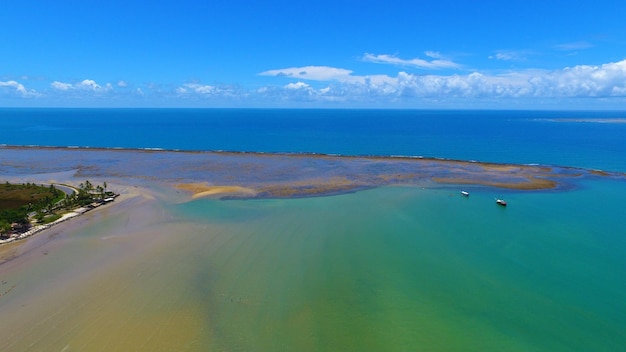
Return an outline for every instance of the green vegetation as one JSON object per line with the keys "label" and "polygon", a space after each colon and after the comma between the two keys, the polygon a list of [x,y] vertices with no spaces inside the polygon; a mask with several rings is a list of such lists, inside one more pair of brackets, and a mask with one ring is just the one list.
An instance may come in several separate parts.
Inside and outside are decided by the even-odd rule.
{"label": "green vegetation", "polygon": [[15,209],[25,205],[30,205],[35,208],[39,206],[43,206],[48,203],[61,200],[65,196],[63,192],[57,189],[52,185],[48,186],[43,186],[29,183],[23,184],[11,184],[7,182],[0,185],[0,210]]}
{"label": "green vegetation", "polygon": [[114,192],[107,191],[107,184],[105,181],[102,186],[100,185],[94,186],[91,182],[87,180],[79,185],[78,193],[74,193],[73,195],[66,195],[62,202],[60,204],[63,208],[68,209],[84,206],[103,200],[107,197],[115,196]]}
{"label": "green vegetation", "polygon": [[0,185],[0,233],[6,233],[12,229],[12,224],[17,224],[21,226],[29,225],[29,221],[28,217],[29,213],[39,213],[47,211],[49,212],[56,203],[63,199],[64,193],[53,186],[43,186],[29,183],[23,184],[11,184],[7,182]]}
{"label": "green vegetation", "polygon": [[95,186],[88,180],[80,184],[78,191],[71,194],[66,194],[52,185],[44,186],[29,183],[23,184],[11,184],[7,182],[0,185],[0,237],[17,227],[22,228],[31,226],[29,218],[33,218],[39,223],[44,224],[52,222],[60,218],[62,213],[80,207],[103,202],[106,197],[115,197],[114,193],[107,190],[107,183]]}
{"label": "green vegetation", "polygon": [[59,219],[63,215],[57,214],[51,214],[53,215],[44,216],[42,220],[42,221],[38,222],[42,224],[47,224],[55,221]]}

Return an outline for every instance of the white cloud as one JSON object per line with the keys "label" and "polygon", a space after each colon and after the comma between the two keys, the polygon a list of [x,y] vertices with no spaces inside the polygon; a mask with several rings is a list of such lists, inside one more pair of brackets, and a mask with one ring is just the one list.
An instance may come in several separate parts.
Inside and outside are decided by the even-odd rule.
{"label": "white cloud", "polygon": [[435,60],[427,60],[418,58],[408,59],[402,59],[393,55],[381,54],[376,55],[368,53],[365,54],[362,59],[367,62],[405,66],[410,66],[428,69],[449,69],[453,68],[456,69],[461,67],[460,65],[444,58],[442,56],[439,52],[427,51],[425,55]]}
{"label": "white cloud", "polygon": [[93,80],[86,79],[76,84],[75,87],[77,88],[95,91],[98,91],[104,89]]}
{"label": "white cloud", "polygon": [[585,41],[576,41],[578,42],[565,43],[556,45],[554,49],[565,51],[573,51],[587,49],[588,49],[594,46],[590,43]]}
{"label": "white cloud", "polygon": [[500,50],[495,53],[495,55],[491,55],[487,58],[492,59],[506,61],[522,61],[526,60],[526,56],[528,56],[528,52],[524,51],[504,50]]}
{"label": "white cloud", "polygon": [[239,98],[247,96],[248,94],[232,86],[223,86],[207,85],[195,83],[187,83],[174,89],[175,93],[179,96],[184,97],[192,97],[217,98]]}
{"label": "white cloud", "polygon": [[23,97],[37,97],[42,95],[36,91],[32,89],[28,89],[22,84],[16,81],[12,80],[8,81],[0,81],[0,88],[6,88],[11,90],[19,95]]}
{"label": "white cloud", "polygon": [[56,90],[63,91],[75,90],[79,90],[95,92],[105,92],[113,90],[112,84],[108,83],[103,87],[95,82],[94,80],[87,79],[75,84],[67,83],[63,82],[55,81],[51,83],[51,87]]}
{"label": "white cloud", "polygon": [[369,84],[380,85],[390,83],[394,83],[397,79],[384,75],[367,75],[365,76],[353,75],[351,70],[336,68],[325,66],[308,66],[304,67],[298,67],[281,69],[266,71],[259,74],[260,75],[292,78],[301,80],[320,81],[326,82],[331,81],[349,84],[354,84],[371,85]]}
{"label": "white cloud", "polygon": [[[272,75],[292,77],[298,79],[305,77],[312,80],[328,82],[332,85],[319,89],[314,89],[306,83],[300,81],[278,88],[265,88],[257,91],[258,94],[277,96],[282,93],[286,97],[292,96],[295,91],[307,91],[310,97],[316,97],[320,100],[328,101],[332,98],[347,100],[365,100],[373,97],[408,98],[440,97],[445,98],[566,98],[589,97],[626,97],[626,60],[597,66],[582,65],[552,71],[542,70],[534,70],[514,71],[498,74],[475,72],[463,75],[417,75],[400,71],[395,77],[383,75],[367,76],[355,76],[349,70],[326,67],[316,70],[309,70],[313,66],[270,71]],[[290,74],[295,72],[307,72],[301,75]]]}
{"label": "white cloud", "polygon": [[51,83],[51,87],[57,90],[61,90],[63,91],[71,89],[74,89],[73,85],[69,83],[66,83],[55,81]]}
{"label": "white cloud", "polygon": [[[466,101],[507,98],[541,99],[564,98],[619,98],[626,101],[626,60],[599,65],[580,65],[554,70],[514,70],[496,73],[485,71],[480,71],[451,74],[436,74],[420,75],[401,70],[392,75],[359,75],[348,69],[325,66],[314,66],[294,67],[264,71],[259,75],[288,78],[279,80],[280,85],[260,87],[253,90],[246,90],[234,85],[212,85],[197,83],[188,83],[175,86],[159,86],[153,84],[131,89],[117,89],[122,81],[112,84],[99,84],[95,80],[87,79],[73,83],[52,81],[46,94],[53,99],[90,97],[117,98],[144,100],[144,89],[146,99],[185,99],[215,103],[231,102],[242,103],[303,102],[310,103],[340,102],[384,105],[400,101],[409,102],[455,100]],[[14,80],[0,82],[0,94],[27,97],[43,96],[37,92]],[[426,52],[427,57],[435,59],[441,55],[436,52]]]}
{"label": "white cloud", "polygon": [[258,75],[270,76],[287,77],[298,79],[302,79],[320,81],[328,81],[335,80],[344,82],[356,80],[352,74],[353,71],[345,69],[325,66],[307,66],[305,67],[297,67],[264,71]]}
{"label": "white cloud", "polygon": [[605,64],[600,66],[580,65],[574,67],[552,72],[534,78],[534,82],[536,86],[536,94],[542,96],[561,96],[584,97],[606,97],[623,96],[626,89],[626,60],[618,62]]}
{"label": "white cloud", "polygon": [[286,89],[307,89],[311,86],[303,82],[297,82],[295,83],[290,83],[285,86]]}
{"label": "white cloud", "polygon": [[117,82],[117,86],[121,88],[124,88],[128,86],[128,83],[123,80],[121,80]]}
{"label": "white cloud", "polygon": [[427,51],[423,53],[429,57],[439,59],[443,59],[443,57],[440,52],[431,51]]}
{"label": "white cloud", "polygon": [[488,57],[491,59],[504,60],[506,61],[515,59],[515,56],[509,53],[504,53],[500,52],[495,54],[497,55]]}
{"label": "white cloud", "polygon": [[208,85],[192,84],[185,84],[185,88],[186,87],[192,90],[197,93],[202,94],[213,94],[217,92],[217,90],[215,86]]}

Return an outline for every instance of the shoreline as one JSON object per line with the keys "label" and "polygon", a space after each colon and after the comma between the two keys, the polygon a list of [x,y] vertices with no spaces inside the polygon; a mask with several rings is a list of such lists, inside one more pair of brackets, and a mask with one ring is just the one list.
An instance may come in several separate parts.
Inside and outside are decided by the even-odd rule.
{"label": "shoreline", "polygon": [[[89,206],[76,208],[65,213],[58,219],[49,223],[41,225],[36,224],[31,226],[28,230],[5,239],[0,239],[0,246],[18,242],[29,238],[44,231],[52,228],[62,223],[81,216],[82,215],[106,208],[115,202],[118,198],[122,198],[122,200],[126,200],[131,195],[126,196],[116,192],[115,195],[111,197],[109,201],[104,201],[100,203],[93,203]],[[76,189],[74,185],[63,184],[62,186]]]}
{"label": "shoreline", "polygon": [[0,240],[0,246],[2,245],[19,241],[26,239],[36,234],[53,227],[64,222],[80,216],[84,214],[101,208],[111,203],[110,201],[109,203],[103,204],[93,208],[78,208],[64,214],[58,219],[52,222],[42,225],[36,225],[32,226],[26,231],[15,236],[4,240]]}

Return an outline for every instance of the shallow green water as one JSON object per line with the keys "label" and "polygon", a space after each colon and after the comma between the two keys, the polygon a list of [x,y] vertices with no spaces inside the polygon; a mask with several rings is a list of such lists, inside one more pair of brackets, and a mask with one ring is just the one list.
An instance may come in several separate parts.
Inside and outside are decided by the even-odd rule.
{"label": "shallow green water", "polygon": [[[387,187],[338,196],[279,200],[200,200],[175,205],[169,197],[153,202],[117,206],[83,217],[52,240],[37,236],[23,245],[33,249],[0,267],[3,288],[16,287],[0,299],[0,351],[109,351],[113,350],[188,351],[486,351],[616,351],[626,345],[626,258],[626,237],[620,196],[626,194],[626,183],[607,179],[581,183],[580,188],[564,192],[503,192],[482,188],[470,189],[470,198],[461,197],[457,189],[424,189],[417,187]],[[506,209],[495,205],[494,196],[502,196],[510,203]]]}
{"label": "shallow green water", "polygon": [[615,194],[626,194],[626,183],[608,181],[585,184],[582,189],[561,193],[549,192],[505,194],[510,205],[505,209],[495,205],[493,191],[473,190],[470,198],[462,198],[457,191],[399,187],[384,188],[333,197],[286,200],[230,201],[199,200],[176,207],[175,211],[207,225],[205,235],[214,239],[196,248],[198,268],[193,280],[194,293],[203,303],[213,338],[210,343],[215,349],[268,351],[283,350],[523,350],[617,350],[626,344],[626,286],[623,276],[625,269],[626,231],[622,225],[620,201]]}

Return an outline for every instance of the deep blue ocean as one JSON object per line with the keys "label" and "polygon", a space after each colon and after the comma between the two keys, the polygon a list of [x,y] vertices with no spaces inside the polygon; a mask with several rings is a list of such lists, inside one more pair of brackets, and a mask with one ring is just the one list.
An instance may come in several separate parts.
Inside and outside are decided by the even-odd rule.
{"label": "deep blue ocean", "polygon": [[262,152],[313,153],[352,155],[404,155],[506,163],[541,164],[579,167],[626,172],[626,112],[531,111],[334,110],[234,109],[0,109],[0,144],[19,145],[180,149],[184,150]]}

